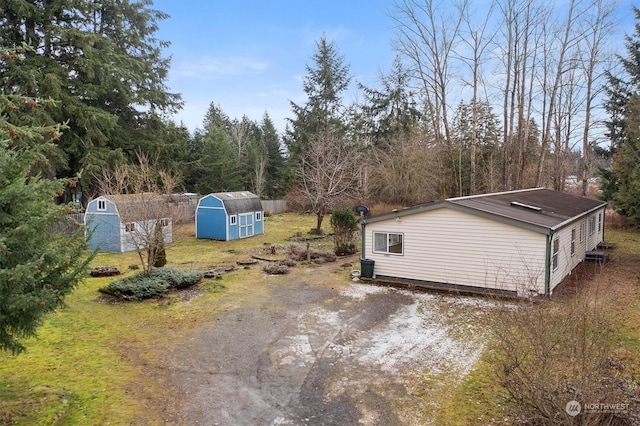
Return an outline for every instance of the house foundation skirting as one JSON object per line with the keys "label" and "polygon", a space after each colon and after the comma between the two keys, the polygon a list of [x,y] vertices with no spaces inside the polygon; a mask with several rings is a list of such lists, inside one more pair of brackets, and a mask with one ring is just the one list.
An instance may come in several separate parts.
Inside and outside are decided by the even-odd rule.
{"label": "house foundation skirting", "polygon": [[389,286],[403,288],[431,291],[445,292],[449,293],[471,295],[486,295],[497,296],[503,298],[519,298],[518,293],[515,291],[482,287],[477,287],[446,283],[419,280],[377,275],[375,278],[360,278],[361,280],[369,283]]}

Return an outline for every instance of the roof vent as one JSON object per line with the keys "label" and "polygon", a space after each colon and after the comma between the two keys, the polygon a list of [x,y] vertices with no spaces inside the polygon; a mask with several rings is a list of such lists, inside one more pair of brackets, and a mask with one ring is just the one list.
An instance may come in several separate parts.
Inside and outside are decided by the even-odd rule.
{"label": "roof vent", "polygon": [[522,203],[514,201],[512,201],[510,205],[520,207],[535,211],[541,212],[542,210],[542,208],[535,206]]}

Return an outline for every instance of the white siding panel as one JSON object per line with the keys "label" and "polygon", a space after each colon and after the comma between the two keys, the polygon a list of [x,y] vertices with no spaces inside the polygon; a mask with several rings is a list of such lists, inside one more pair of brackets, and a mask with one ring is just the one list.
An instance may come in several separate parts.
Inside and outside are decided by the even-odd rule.
{"label": "white siding panel", "polygon": [[[399,221],[394,219],[367,224],[366,229],[365,247],[366,257],[375,261],[374,274],[386,276],[522,292],[533,291],[544,294],[545,284],[546,236],[541,234],[447,208],[441,208],[403,217]],[[372,253],[373,231],[399,233],[404,234],[404,252],[402,256]]]}
{"label": "white siding panel", "polygon": [[[553,239],[558,239],[559,243],[558,258],[558,264],[557,268],[553,269],[553,263],[551,273],[550,286],[551,292],[584,258],[584,254],[578,251],[580,246],[579,239],[579,223],[563,228],[554,234]],[[571,230],[575,228],[576,230],[576,252],[572,257],[571,252]]]}

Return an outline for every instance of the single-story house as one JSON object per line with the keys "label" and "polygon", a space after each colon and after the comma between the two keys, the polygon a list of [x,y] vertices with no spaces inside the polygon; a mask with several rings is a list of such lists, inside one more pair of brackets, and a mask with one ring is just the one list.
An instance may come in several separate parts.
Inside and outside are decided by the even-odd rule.
{"label": "single-story house", "polygon": [[605,202],[542,188],[530,189],[446,199],[361,219],[362,231],[362,268],[364,277],[459,291],[484,292],[511,295],[551,295],[555,287],[583,260],[601,255],[595,250],[604,237]]}
{"label": "single-story house", "polygon": [[196,231],[196,238],[227,241],[259,235],[264,233],[264,211],[259,197],[251,192],[244,191],[240,192],[229,192],[211,193],[199,199],[196,209],[195,223]]}
{"label": "single-story house", "polygon": [[101,196],[90,201],[87,206],[84,218],[88,248],[92,250],[98,249],[108,252],[124,252],[133,251],[143,247],[154,236],[157,225],[161,225],[165,243],[172,243],[172,218],[167,198],[157,194],[147,193],[140,194],[108,195]]}

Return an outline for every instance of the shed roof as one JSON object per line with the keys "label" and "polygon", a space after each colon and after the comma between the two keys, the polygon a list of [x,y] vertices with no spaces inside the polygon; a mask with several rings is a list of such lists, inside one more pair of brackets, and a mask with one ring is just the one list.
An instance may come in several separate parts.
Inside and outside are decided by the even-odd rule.
{"label": "shed roof", "polygon": [[263,210],[259,196],[247,191],[240,191],[238,192],[220,192],[211,194],[221,200],[228,214],[234,214],[261,211]]}
{"label": "shed roof", "polygon": [[373,216],[365,219],[364,223],[375,222],[397,216],[403,216],[437,208],[447,207],[490,218],[511,223],[543,232],[556,229],[578,217],[605,206],[606,202],[589,198],[573,195],[543,188],[530,189],[452,198],[416,206],[380,215]]}
{"label": "shed roof", "polygon": [[156,193],[140,193],[136,194],[103,195],[103,197],[115,204],[122,221],[127,222],[165,218],[171,217],[171,214],[167,197]]}

